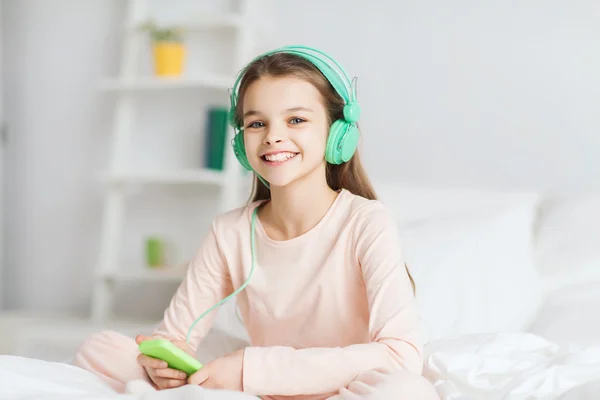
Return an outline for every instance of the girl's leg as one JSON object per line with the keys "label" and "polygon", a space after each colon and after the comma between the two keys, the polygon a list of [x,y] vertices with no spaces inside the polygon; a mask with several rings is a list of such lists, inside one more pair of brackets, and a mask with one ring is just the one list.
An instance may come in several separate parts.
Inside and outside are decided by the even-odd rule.
{"label": "girl's leg", "polygon": [[151,383],[144,369],[138,364],[136,359],[139,353],[137,344],[134,339],[113,331],[104,331],[92,335],[85,341],[76,354],[72,364],[94,373],[120,393],[124,393],[128,382],[135,380],[142,380]]}
{"label": "girl's leg", "polygon": [[440,400],[432,384],[422,376],[414,373],[402,371],[391,372],[383,370],[370,370],[361,374],[346,388],[342,388],[337,395],[328,399],[331,400],[424,400]]}

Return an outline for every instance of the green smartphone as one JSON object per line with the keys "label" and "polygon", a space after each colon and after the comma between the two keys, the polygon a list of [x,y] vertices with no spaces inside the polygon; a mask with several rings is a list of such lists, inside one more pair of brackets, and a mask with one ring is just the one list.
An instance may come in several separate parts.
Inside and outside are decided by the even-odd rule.
{"label": "green smartphone", "polygon": [[191,375],[203,367],[203,364],[183,350],[174,345],[171,341],[164,339],[154,339],[141,342],[138,347],[141,353],[151,357],[159,359],[167,362],[169,368],[179,370]]}

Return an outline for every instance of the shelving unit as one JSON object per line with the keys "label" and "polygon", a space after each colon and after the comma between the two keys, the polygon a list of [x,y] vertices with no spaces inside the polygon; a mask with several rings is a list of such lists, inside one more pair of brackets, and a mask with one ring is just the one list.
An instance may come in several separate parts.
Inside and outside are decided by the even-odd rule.
{"label": "shelving unit", "polygon": [[119,257],[126,206],[126,191],[132,185],[165,185],[167,191],[169,185],[205,185],[218,189],[220,194],[218,213],[229,210],[242,204],[248,193],[242,193],[244,174],[229,146],[233,133],[231,128],[227,136],[223,171],[200,169],[135,170],[128,165],[129,145],[134,128],[135,96],[148,91],[154,92],[209,89],[227,92],[231,88],[236,73],[250,57],[250,33],[245,22],[248,8],[247,0],[239,0],[237,13],[215,14],[204,14],[183,20],[181,24],[186,31],[213,29],[224,29],[233,30],[235,34],[235,43],[233,47],[233,64],[231,70],[216,74],[204,73],[177,78],[161,78],[153,76],[138,76],[138,66],[139,54],[142,49],[144,34],[136,30],[136,26],[150,16],[147,0],[129,0],[127,14],[119,75],[102,81],[98,89],[116,96],[116,106],[113,124],[111,155],[108,171],[101,174],[101,178],[106,184],[106,189],[100,251],[94,276],[91,317],[94,322],[107,321],[111,316],[114,289],[121,283],[159,282],[172,283],[182,280],[185,269],[177,267],[168,271],[140,266],[136,268],[121,268]]}
{"label": "shelving unit", "polygon": [[133,91],[171,90],[176,89],[197,89],[201,88],[224,89],[229,89],[232,84],[230,76],[223,76],[207,74],[203,74],[202,76],[184,79],[174,78],[159,78],[151,77],[133,78],[123,77],[125,78],[109,79],[105,80],[100,86],[101,89],[107,91],[116,91],[120,92]]}
{"label": "shelving unit", "polygon": [[106,273],[97,278],[110,282],[178,282],[181,280],[183,272],[183,268],[177,268],[173,271],[169,270],[160,270],[150,271],[140,268],[141,272],[117,271],[110,273]]}
{"label": "shelving unit", "polygon": [[225,174],[219,171],[204,169],[181,169],[183,170],[159,171],[133,171],[108,174],[103,179],[109,184],[117,185],[126,184],[200,184],[220,186],[226,186],[225,178]]}

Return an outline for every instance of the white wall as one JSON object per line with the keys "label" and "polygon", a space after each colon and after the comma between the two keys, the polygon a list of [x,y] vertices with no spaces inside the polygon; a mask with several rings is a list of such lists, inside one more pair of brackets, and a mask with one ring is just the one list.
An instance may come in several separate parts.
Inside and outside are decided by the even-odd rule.
{"label": "white wall", "polygon": [[[5,285],[4,270],[4,215],[5,211],[4,190],[4,143],[3,136],[0,136],[0,311],[4,308]],[[3,26],[2,22],[3,8],[3,4],[0,0],[0,130],[4,124],[4,102],[3,73],[3,59],[2,36]]]}
{"label": "white wall", "polygon": [[[359,75],[359,97],[363,107],[364,157],[369,171],[376,180],[387,179],[420,183],[556,190],[581,190],[600,185],[600,113],[600,78],[600,57],[595,39],[600,36],[600,3],[589,1],[472,2],[418,1],[330,1],[304,0],[301,7],[293,1],[259,0],[253,10],[262,50],[284,44],[298,43],[320,47],[335,56],[352,75]],[[104,166],[110,118],[110,100],[94,91],[98,78],[115,73],[118,30],[123,4],[120,0],[6,0],[6,106],[12,135],[7,156],[7,256],[8,307],[44,310],[87,311],[92,270],[97,256],[102,196],[94,174]],[[202,221],[202,208],[185,195],[180,205]],[[151,193],[144,199],[160,207],[161,200]],[[141,211],[135,220],[140,224],[147,222]]]}
{"label": "white wall", "polygon": [[104,0],[93,1],[61,0],[42,1],[30,0],[6,0],[5,4],[4,27],[5,34],[6,112],[10,130],[10,139],[6,154],[7,160],[7,216],[6,251],[7,307],[42,310],[78,308],[78,302],[89,295],[88,284],[97,246],[100,200],[97,183],[93,181],[97,169],[103,162],[103,148],[106,142],[107,108],[94,90],[98,78],[110,73],[114,63],[115,29],[120,2]]}
{"label": "white wall", "polygon": [[[89,312],[91,282],[100,249],[100,226],[103,209],[103,187],[97,178],[106,168],[115,96],[100,92],[98,86],[102,78],[115,75],[119,59],[125,0],[6,0],[7,75],[10,81],[6,89],[11,140],[8,152],[7,211],[7,308],[82,313]],[[143,235],[160,234],[175,245],[175,263],[186,263],[193,254],[212,216],[218,193],[212,189],[174,188],[164,191],[154,188],[131,188],[121,256],[122,268],[140,267],[143,261]],[[187,93],[152,95],[137,100],[139,114],[134,127],[132,161],[139,166],[193,166],[200,163],[203,152],[201,140],[203,109],[207,93]],[[126,285],[118,291],[118,300],[128,312],[142,313],[148,303],[155,310],[163,304],[174,288],[149,285],[142,300]],[[173,14],[177,8],[164,1],[151,1],[153,7],[166,7]],[[142,55],[141,72],[149,72],[148,53]],[[228,99],[224,91],[220,96],[208,93],[208,98],[220,98],[221,104]],[[224,60],[210,59],[211,68]],[[191,53],[188,58],[197,58],[198,53]]]}
{"label": "white wall", "polygon": [[524,2],[494,0],[474,1],[457,0],[349,1],[304,0],[299,8],[290,1],[269,0],[267,15],[261,15],[261,25],[268,29],[266,48],[296,42],[326,49],[342,62],[348,72],[359,77],[359,96],[363,106],[364,155],[370,172],[374,175],[422,183],[497,186],[509,188],[540,188],[548,190],[587,190],[591,185],[600,190],[600,81],[600,54],[598,50],[600,1],[533,0]]}

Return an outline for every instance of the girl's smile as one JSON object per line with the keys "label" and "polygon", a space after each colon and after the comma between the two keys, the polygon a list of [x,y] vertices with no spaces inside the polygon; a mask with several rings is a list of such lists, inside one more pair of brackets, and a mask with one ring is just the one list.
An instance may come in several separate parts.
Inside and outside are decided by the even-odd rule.
{"label": "girl's smile", "polygon": [[274,151],[265,154],[261,156],[263,163],[267,165],[272,167],[279,166],[295,158],[299,153],[295,152],[283,151]]}

